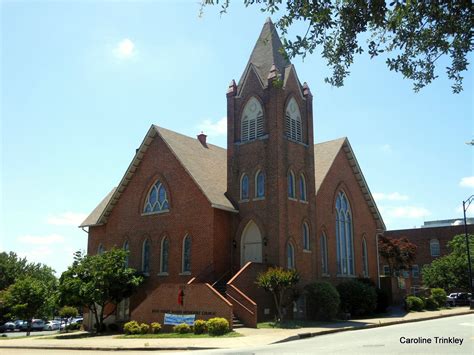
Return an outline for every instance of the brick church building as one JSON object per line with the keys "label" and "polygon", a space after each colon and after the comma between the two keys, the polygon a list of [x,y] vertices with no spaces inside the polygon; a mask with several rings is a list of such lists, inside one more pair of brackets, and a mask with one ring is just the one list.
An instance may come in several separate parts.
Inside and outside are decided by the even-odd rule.
{"label": "brick church building", "polygon": [[[129,250],[128,265],[146,274],[146,281],[135,295],[118,305],[115,318],[118,322],[129,319],[148,322],[156,321],[163,323],[164,313],[191,313],[203,319],[218,315],[231,319],[235,315],[246,325],[255,327],[257,320],[272,317],[272,300],[254,284],[257,274],[272,265],[296,269],[301,276],[300,287],[320,279],[336,283],[343,279],[363,276],[378,282],[377,235],[383,233],[385,226],[347,137],[314,144],[313,130],[313,96],[307,84],[301,84],[294,66],[280,53],[281,41],[271,20],[266,21],[238,85],[233,79],[227,91],[227,149],[210,144],[203,133],[194,138],[154,125],[150,127],[118,186],[106,196],[80,226],[88,229],[88,254],[101,253],[115,246]],[[296,317],[304,317],[304,297],[300,297],[290,312]],[[185,301],[178,304],[177,298],[181,291]]]}

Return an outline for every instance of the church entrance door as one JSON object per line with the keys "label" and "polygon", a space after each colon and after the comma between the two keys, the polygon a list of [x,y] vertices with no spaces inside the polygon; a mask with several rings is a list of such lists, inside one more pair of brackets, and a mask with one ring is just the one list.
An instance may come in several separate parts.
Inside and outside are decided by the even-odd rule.
{"label": "church entrance door", "polygon": [[250,221],[245,228],[242,234],[241,245],[241,266],[243,266],[249,261],[258,263],[262,263],[262,238],[260,230],[256,224],[252,221]]}

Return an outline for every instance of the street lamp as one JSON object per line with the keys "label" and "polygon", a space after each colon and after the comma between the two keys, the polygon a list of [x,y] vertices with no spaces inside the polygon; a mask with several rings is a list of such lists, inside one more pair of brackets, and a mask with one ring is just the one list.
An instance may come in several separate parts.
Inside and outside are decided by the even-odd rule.
{"label": "street lamp", "polygon": [[470,252],[470,246],[468,233],[467,229],[466,212],[470,205],[474,200],[474,195],[472,195],[465,201],[463,201],[463,207],[464,225],[465,237],[467,252],[468,261],[469,273],[469,282],[471,294],[470,308],[474,310],[474,303],[472,298],[474,295],[472,275],[471,261]]}

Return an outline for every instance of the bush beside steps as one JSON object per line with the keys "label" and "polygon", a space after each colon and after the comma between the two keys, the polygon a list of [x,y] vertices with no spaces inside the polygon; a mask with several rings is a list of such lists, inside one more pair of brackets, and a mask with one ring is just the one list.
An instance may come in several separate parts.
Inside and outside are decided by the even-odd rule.
{"label": "bush beside steps", "polygon": [[[192,332],[195,334],[203,334],[208,333],[212,336],[219,336],[228,333],[230,330],[229,322],[224,318],[217,317],[207,320],[209,321],[200,320],[196,320],[193,326],[183,323],[173,327],[173,332],[181,334],[187,334]],[[126,335],[146,334],[150,333],[155,334],[159,333],[162,327],[160,323],[154,322],[149,325],[145,323],[140,324],[136,321],[131,321],[124,324],[123,329]]]}

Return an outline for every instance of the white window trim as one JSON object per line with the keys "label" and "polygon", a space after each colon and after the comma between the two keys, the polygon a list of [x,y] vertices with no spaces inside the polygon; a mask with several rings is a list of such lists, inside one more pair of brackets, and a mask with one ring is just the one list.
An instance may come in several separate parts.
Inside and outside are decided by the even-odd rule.
{"label": "white window trim", "polygon": [[[287,268],[289,269],[296,270],[295,250],[294,245],[290,242],[288,242],[287,245]],[[290,266],[288,262],[289,261],[288,256],[288,251],[289,251],[291,250],[291,255],[292,265]],[[290,247],[291,245],[291,248]]]}
{"label": "white window trim", "polygon": [[[141,215],[144,216],[154,214],[158,214],[162,213],[169,212],[170,201],[169,200],[168,196],[168,192],[165,185],[158,178],[152,185],[149,189],[146,197],[144,207],[143,207]],[[152,191],[158,184],[157,191],[157,203],[159,206],[159,191],[161,187],[164,189],[165,193],[165,200],[168,204],[168,208],[165,209],[163,208],[156,211],[145,212],[146,208],[149,203],[149,198]]]}
{"label": "white window trim", "polygon": [[[342,191],[339,191],[336,200],[335,208],[337,217],[336,218],[336,222],[339,226],[339,228],[336,228],[336,247],[339,252],[338,269],[340,268],[340,272],[337,273],[337,275],[346,276],[355,276],[356,274],[355,270],[354,251],[354,241],[353,224],[352,213],[349,201],[346,194]],[[342,197],[344,197],[346,201],[347,205],[347,211],[340,211],[337,207],[337,201],[340,197],[342,204]],[[344,245],[342,245],[341,236],[341,225],[342,221],[341,218],[342,214],[344,218],[343,224],[344,232]],[[343,250],[345,254],[345,264],[347,272],[344,274],[344,269]],[[348,233],[350,230],[350,237],[351,241],[349,246],[349,242]],[[350,224],[348,227],[348,220],[348,216],[350,219]],[[350,271],[352,268],[352,274]]]}
{"label": "white window trim", "polygon": [[[433,257],[439,257],[441,254],[441,248],[439,240],[436,238],[432,238],[434,239],[430,239],[430,256]],[[437,252],[439,252],[435,255],[433,252],[433,246],[436,245],[437,245]]]}
{"label": "white window trim", "polygon": [[[265,115],[262,104],[260,102],[254,95],[246,103],[242,112],[240,127],[240,142],[245,143],[254,141],[264,136],[265,134]],[[255,117],[249,118],[250,113],[247,113],[247,110],[252,103],[256,103],[257,107],[256,109],[257,113]],[[258,115],[258,111],[260,111],[262,115]],[[250,129],[253,123],[253,130]]]}
{"label": "white window trim", "polygon": [[[308,198],[307,189],[306,179],[303,173],[300,174],[299,185],[300,190],[299,201],[302,202],[308,202]],[[306,198],[302,199],[301,182],[300,184],[301,179],[303,180],[304,192],[305,197]]]}
{"label": "white window trim", "polygon": [[[303,222],[302,228],[303,232],[303,251],[311,251],[310,231],[309,225],[307,222]],[[304,244],[306,244],[305,235],[305,229],[307,233],[306,238],[307,236],[307,245]]]}

